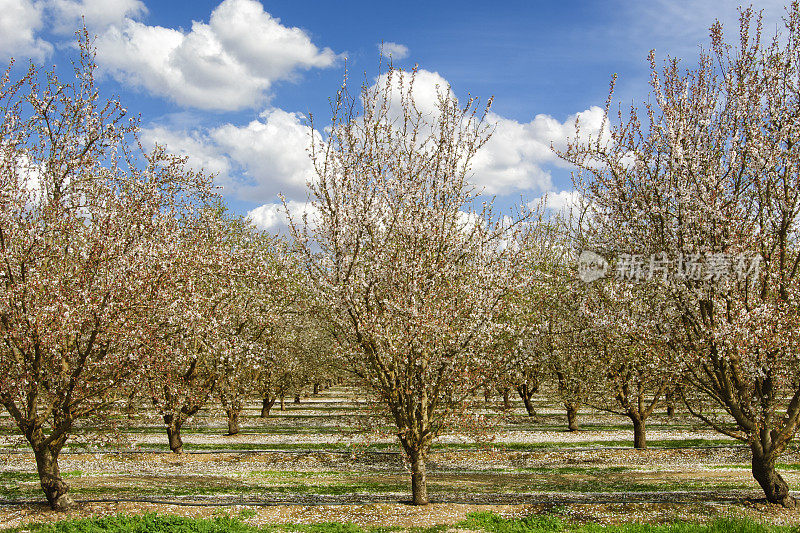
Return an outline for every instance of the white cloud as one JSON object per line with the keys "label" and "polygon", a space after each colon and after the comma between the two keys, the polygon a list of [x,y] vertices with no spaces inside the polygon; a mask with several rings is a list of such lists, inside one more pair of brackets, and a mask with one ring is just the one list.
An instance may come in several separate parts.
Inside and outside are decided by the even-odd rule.
{"label": "white cloud", "polygon": [[406,58],[409,54],[409,50],[407,46],[398,43],[390,42],[384,42],[384,43],[377,45],[382,54],[387,57],[390,57],[394,60],[400,60]]}
{"label": "white cloud", "polygon": [[137,85],[154,94],[168,97],[181,105],[204,109],[233,110],[255,107],[267,100],[267,92],[275,81],[294,78],[297,70],[329,67],[337,58],[329,48],[319,50],[302,29],[286,27],[264,10],[261,4],[254,0],[225,0],[212,13],[208,23],[194,21],[189,33],[174,29],[148,25],[129,19],[121,26],[112,26],[97,39],[98,61],[104,69],[121,82]]}
{"label": "white cloud", "polygon": [[529,190],[547,191],[552,189],[551,174],[544,166],[551,165],[566,166],[550,148],[562,149],[566,147],[567,140],[576,136],[575,124],[577,119],[580,125],[580,138],[585,141],[599,135],[604,113],[601,108],[594,106],[587,110],[568,117],[563,123],[550,116],[541,114],[528,123],[521,123],[490,112],[487,122],[497,124],[492,136],[476,155],[473,160],[473,183],[484,190],[487,194],[500,195]]}
{"label": "white cloud", "polygon": [[579,191],[571,190],[566,190],[557,192],[549,192],[542,196],[531,201],[527,204],[530,209],[536,209],[541,206],[554,211],[568,211],[580,208],[582,196]]}
{"label": "white cloud", "polygon": [[105,31],[108,27],[121,25],[128,19],[135,19],[147,13],[147,8],[141,0],[50,0],[49,5],[54,21],[53,30],[58,33],[71,34],[82,26],[81,16],[87,27],[94,31]]}
{"label": "white cloud", "polygon": [[43,6],[42,2],[35,2],[28,0],[0,0],[0,57],[13,57],[31,59],[41,61],[51,53],[53,48],[51,44],[35,36],[36,31],[42,27]]}
{"label": "white cloud", "polygon": [[[314,169],[307,151],[311,141],[309,128],[303,124],[303,115],[271,108],[246,125],[224,124],[210,129],[177,131],[162,127],[148,129],[144,138],[150,142],[160,141],[173,151],[192,157],[194,165],[219,173],[217,181],[229,197],[269,205],[275,202],[280,192],[290,199],[305,197],[307,181],[314,176]],[[563,123],[548,115],[538,115],[530,122],[522,123],[491,113],[487,122],[497,124],[492,139],[474,156],[471,182],[489,194],[504,195],[525,191],[547,192],[553,188],[548,166],[566,166],[551,149],[551,144],[558,149],[565,148],[567,140],[576,136],[575,121],[579,121],[582,141],[597,136],[603,123],[603,110],[597,106],[568,117]],[[419,69],[414,82],[413,95],[417,109],[431,118],[438,113],[438,94],[451,90],[446,80],[437,73]],[[396,72],[391,82],[396,95],[401,83],[408,84],[408,73]],[[401,115],[399,99],[392,97],[390,114]],[[376,79],[374,88],[389,83],[387,74]],[[253,212],[253,217],[274,216],[274,210]],[[323,140],[318,136],[316,142]]]}
{"label": "white cloud", "polygon": [[304,117],[296,113],[291,113],[278,109],[272,109],[261,114],[260,118],[242,127],[227,124],[213,130],[209,135],[217,148],[223,152],[244,169],[249,182],[240,184],[237,190],[238,197],[254,201],[272,201],[279,192],[290,196],[305,192],[307,180],[312,177],[313,167],[307,151],[311,140],[309,128],[303,124]]}
{"label": "white cloud", "polygon": [[247,216],[258,228],[268,231],[278,233],[287,233],[289,226],[288,219],[286,215],[287,207],[295,225],[303,226],[303,215],[307,216],[312,224],[316,218],[314,208],[310,202],[287,201],[286,207],[281,203],[268,203],[260,206],[248,212]]}
{"label": "white cloud", "polygon": [[188,157],[187,166],[196,171],[202,170],[207,173],[216,175],[215,183],[223,188],[224,193],[233,188],[230,178],[231,163],[227,157],[211,146],[208,138],[198,131],[190,132],[172,130],[163,126],[155,126],[141,130],[140,137],[143,145],[151,149],[156,143],[165,147],[170,152],[177,155]]}
{"label": "white cloud", "polygon": [[190,166],[217,174],[216,183],[223,187],[224,194],[246,201],[267,203],[276,201],[278,193],[294,196],[305,194],[307,181],[314,171],[307,152],[310,141],[310,131],[303,123],[303,115],[272,108],[260,114],[259,120],[255,120],[242,127],[228,123],[212,129],[186,131],[174,130],[164,126],[156,126],[146,129],[141,136],[147,146],[151,146],[157,142],[167,146],[168,150],[176,154],[188,156]]}
{"label": "white cloud", "polygon": [[415,74],[402,70],[396,70],[391,73],[391,81],[389,73],[384,73],[377,78],[371,89],[379,88],[382,90],[391,82],[390,112],[392,117],[399,117],[403,115],[400,95],[407,91],[413,79],[412,96],[417,110],[429,119],[439,115],[439,95],[446,95],[455,96],[447,80],[438,73],[420,69]]}
{"label": "white cloud", "polygon": [[[595,106],[570,116],[563,123],[546,114],[537,115],[531,122],[523,123],[490,112],[486,118],[487,123],[495,126],[492,136],[473,158],[471,182],[486,193],[493,195],[505,195],[523,191],[550,191],[553,187],[550,171],[546,167],[551,165],[563,167],[569,166],[557,157],[551,147],[561,150],[565,149],[568,140],[576,137],[576,119],[580,126],[578,137],[584,142],[601,134],[607,138],[609,131],[604,122],[604,112],[602,108]],[[415,75],[412,95],[417,109],[431,120],[439,114],[439,95],[449,91],[451,98],[455,96],[446,79],[436,72],[419,69]],[[392,98],[390,104],[390,114],[395,117],[403,116],[399,96],[401,87],[407,88],[411,77],[409,72],[395,71],[391,80]],[[385,87],[389,80],[388,74],[382,74],[372,87]]]}

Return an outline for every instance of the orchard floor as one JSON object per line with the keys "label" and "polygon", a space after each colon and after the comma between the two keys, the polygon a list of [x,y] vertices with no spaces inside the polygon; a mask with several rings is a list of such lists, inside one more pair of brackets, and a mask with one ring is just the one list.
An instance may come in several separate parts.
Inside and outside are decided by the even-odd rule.
{"label": "orchard floor", "polygon": [[[185,455],[169,454],[164,433],[153,414],[119,418],[115,435],[101,434],[91,427],[60,457],[60,468],[78,504],[71,513],[53,513],[43,505],[34,459],[13,431],[7,418],[0,418],[0,527],[13,527],[26,523],[122,513],[155,512],[205,518],[226,513],[255,525],[272,523],[353,522],[363,526],[427,526],[458,523],[470,512],[487,510],[509,517],[545,512],[561,515],[569,521],[611,523],[638,521],[663,523],[678,520],[702,521],[721,516],[743,516],[776,524],[800,524],[800,511],[789,511],[766,504],[749,470],[748,449],[709,431],[684,414],[673,417],[654,414],[648,429],[648,450],[631,449],[632,429],[625,419],[594,412],[581,414],[582,431],[565,432],[563,415],[543,398],[537,401],[539,416],[532,420],[517,404],[509,414],[496,409],[497,398],[484,413],[493,423],[477,443],[470,435],[448,435],[438,440],[428,460],[430,506],[409,506],[409,469],[386,427],[384,433],[365,430],[364,407],[351,402],[353,392],[341,386],[273,411],[268,419],[259,419],[255,402],[244,414],[241,435],[226,436],[223,414],[213,408],[201,413],[184,432]],[[800,489],[800,451],[793,449],[783,457],[779,469],[791,487]]]}

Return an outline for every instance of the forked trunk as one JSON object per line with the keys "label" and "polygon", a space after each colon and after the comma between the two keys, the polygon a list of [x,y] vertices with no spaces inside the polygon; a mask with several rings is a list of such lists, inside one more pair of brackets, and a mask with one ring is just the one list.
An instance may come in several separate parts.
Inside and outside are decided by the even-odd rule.
{"label": "forked trunk", "polygon": [[53,453],[47,446],[33,450],[37,464],[37,470],[40,478],[41,486],[45,494],[51,509],[58,511],[64,511],[69,509],[74,506],[74,501],[68,493],[69,487],[67,483],[62,479],[57,460],[58,453]]}
{"label": "forked trunk", "polygon": [[633,421],[634,433],[634,449],[646,449],[646,433],[645,422],[644,418],[638,416],[630,415],[631,420]]}
{"label": "forked trunk", "polygon": [[752,474],[763,490],[767,500],[771,503],[778,504],[788,508],[795,508],[797,505],[795,498],[790,495],[788,485],[785,481],[775,469],[775,458],[774,454],[765,454],[760,451],[760,447],[751,444],[752,458]]}
{"label": "forked trunk", "polygon": [[262,406],[260,416],[262,418],[266,418],[269,416],[271,409],[275,402],[275,398],[266,397],[262,399]]}
{"label": "forked trunk", "polygon": [[579,408],[578,404],[566,402],[565,405],[567,417],[568,427],[568,431],[579,431],[579,426],[577,422],[577,417]]}
{"label": "forked trunk", "polygon": [[183,443],[180,435],[181,425],[172,415],[164,415],[164,420],[165,420],[169,446],[172,452],[177,454],[181,454],[184,452],[183,447]]}
{"label": "forked trunk", "polygon": [[411,464],[412,472],[412,503],[415,505],[426,505],[429,503],[427,491],[427,481],[426,474],[425,453],[421,450],[417,449],[413,449],[408,452]]}
{"label": "forked trunk", "polygon": [[295,395],[294,399],[294,403],[297,404],[301,403],[301,397],[299,393]]}
{"label": "forked trunk", "polygon": [[240,432],[239,419],[240,414],[240,410],[235,408],[226,409],[228,429],[228,435],[236,435]]}

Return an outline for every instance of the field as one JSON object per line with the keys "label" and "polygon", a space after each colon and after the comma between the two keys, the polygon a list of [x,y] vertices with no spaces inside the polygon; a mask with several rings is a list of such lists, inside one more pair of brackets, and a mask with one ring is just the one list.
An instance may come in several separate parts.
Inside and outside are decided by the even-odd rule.
{"label": "field", "polygon": [[[214,405],[199,414],[184,431],[185,455],[169,454],[164,431],[153,414],[119,418],[118,438],[108,434],[69,446],[60,460],[61,469],[79,506],[67,514],[51,513],[44,503],[33,458],[11,427],[7,417],[2,419],[0,462],[0,527],[81,517],[152,512],[209,518],[232,515],[253,526],[286,523],[351,522],[363,527],[388,526],[400,527],[450,525],[464,521],[469,513],[489,511],[510,519],[542,512],[569,523],[595,523],[701,521],[731,516],[778,524],[800,524],[800,514],[768,505],[750,472],[748,449],[711,431],[680,411],[673,418],[659,412],[649,422],[647,451],[631,449],[632,429],[624,418],[586,410],[580,414],[581,431],[567,432],[564,414],[542,396],[537,402],[539,417],[527,417],[519,401],[509,413],[499,410],[499,399],[493,398],[486,412],[497,421],[487,442],[478,442],[465,435],[447,435],[437,440],[428,462],[430,506],[419,508],[410,505],[410,477],[408,468],[387,426],[385,434],[368,432],[358,420],[366,411],[352,400],[353,390],[337,386],[295,404],[287,400],[285,412],[275,408],[267,419],[260,419],[255,401],[245,411],[240,435],[227,436],[221,409]],[[800,486],[800,452],[792,448],[778,468],[793,488]],[[84,427],[81,433],[97,436],[96,428]]]}

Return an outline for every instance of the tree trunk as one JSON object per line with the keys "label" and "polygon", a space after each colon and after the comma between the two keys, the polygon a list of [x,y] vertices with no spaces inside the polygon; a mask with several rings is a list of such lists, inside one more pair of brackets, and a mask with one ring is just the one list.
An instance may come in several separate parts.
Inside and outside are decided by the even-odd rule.
{"label": "tree trunk", "polygon": [[411,463],[412,473],[412,503],[415,505],[426,505],[429,503],[427,491],[427,482],[426,473],[425,454],[422,450],[416,449],[409,450],[409,458]]}
{"label": "tree trunk", "polygon": [[666,409],[666,413],[669,418],[675,416],[675,409],[674,392],[670,391],[665,393]]}
{"label": "tree trunk", "polygon": [[266,397],[262,399],[262,407],[260,415],[261,418],[266,418],[269,416],[271,409],[275,402],[275,398]]}
{"label": "tree trunk", "polygon": [[313,394],[316,395],[320,392],[320,383],[316,382],[313,385]]}
{"label": "tree trunk", "polygon": [[645,420],[641,416],[629,415],[633,422],[634,430],[634,449],[646,449],[646,435]]}
{"label": "tree trunk", "polygon": [[518,386],[517,390],[521,398],[522,399],[528,415],[531,417],[536,417],[537,415],[532,400],[533,393],[529,387],[525,384]]}
{"label": "tree trunk", "polygon": [[280,397],[280,411],[285,411],[285,398],[282,394]]}
{"label": "tree trunk", "polygon": [[133,390],[128,397],[126,408],[126,411],[128,419],[133,420],[136,412],[135,403],[136,390]]}
{"label": "tree trunk", "polygon": [[183,444],[180,434],[181,424],[177,421],[173,415],[167,414],[169,415],[164,415],[164,420],[166,424],[169,446],[173,453],[180,454],[184,453]]}
{"label": "tree trunk", "polygon": [[507,410],[511,409],[510,396],[509,389],[505,387],[502,391],[503,405],[503,410]]}
{"label": "tree trunk", "polygon": [[771,503],[779,504],[787,508],[795,508],[797,504],[796,500],[790,495],[788,486],[785,481],[775,469],[775,456],[772,454],[765,454],[759,450],[761,448],[751,444],[752,458],[752,474],[763,490],[767,500]]}
{"label": "tree trunk", "polygon": [[297,404],[301,403],[301,397],[300,393],[297,393],[294,398],[294,403]]}
{"label": "tree trunk", "polygon": [[58,454],[53,452],[47,446],[34,449],[41,486],[45,494],[51,509],[58,511],[64,511],[69,509],[74,506],[74,501],[68,493],[69,487],[67,483],[61,477],[57,460]]}
{"label": "tree trunk", "polygon": [[577,418],[579,407],[579,405],[574,403],[565,402],[566,414],[567,414],[568,428],[569,431],[579,431],[579,426],[577,422]]}
{"label": "tree trunk", "polygon": [[240,431],[239,422],[240,410],[233,407],[226,409],[227,417],[228,431],[227,435],[237,435]]}

